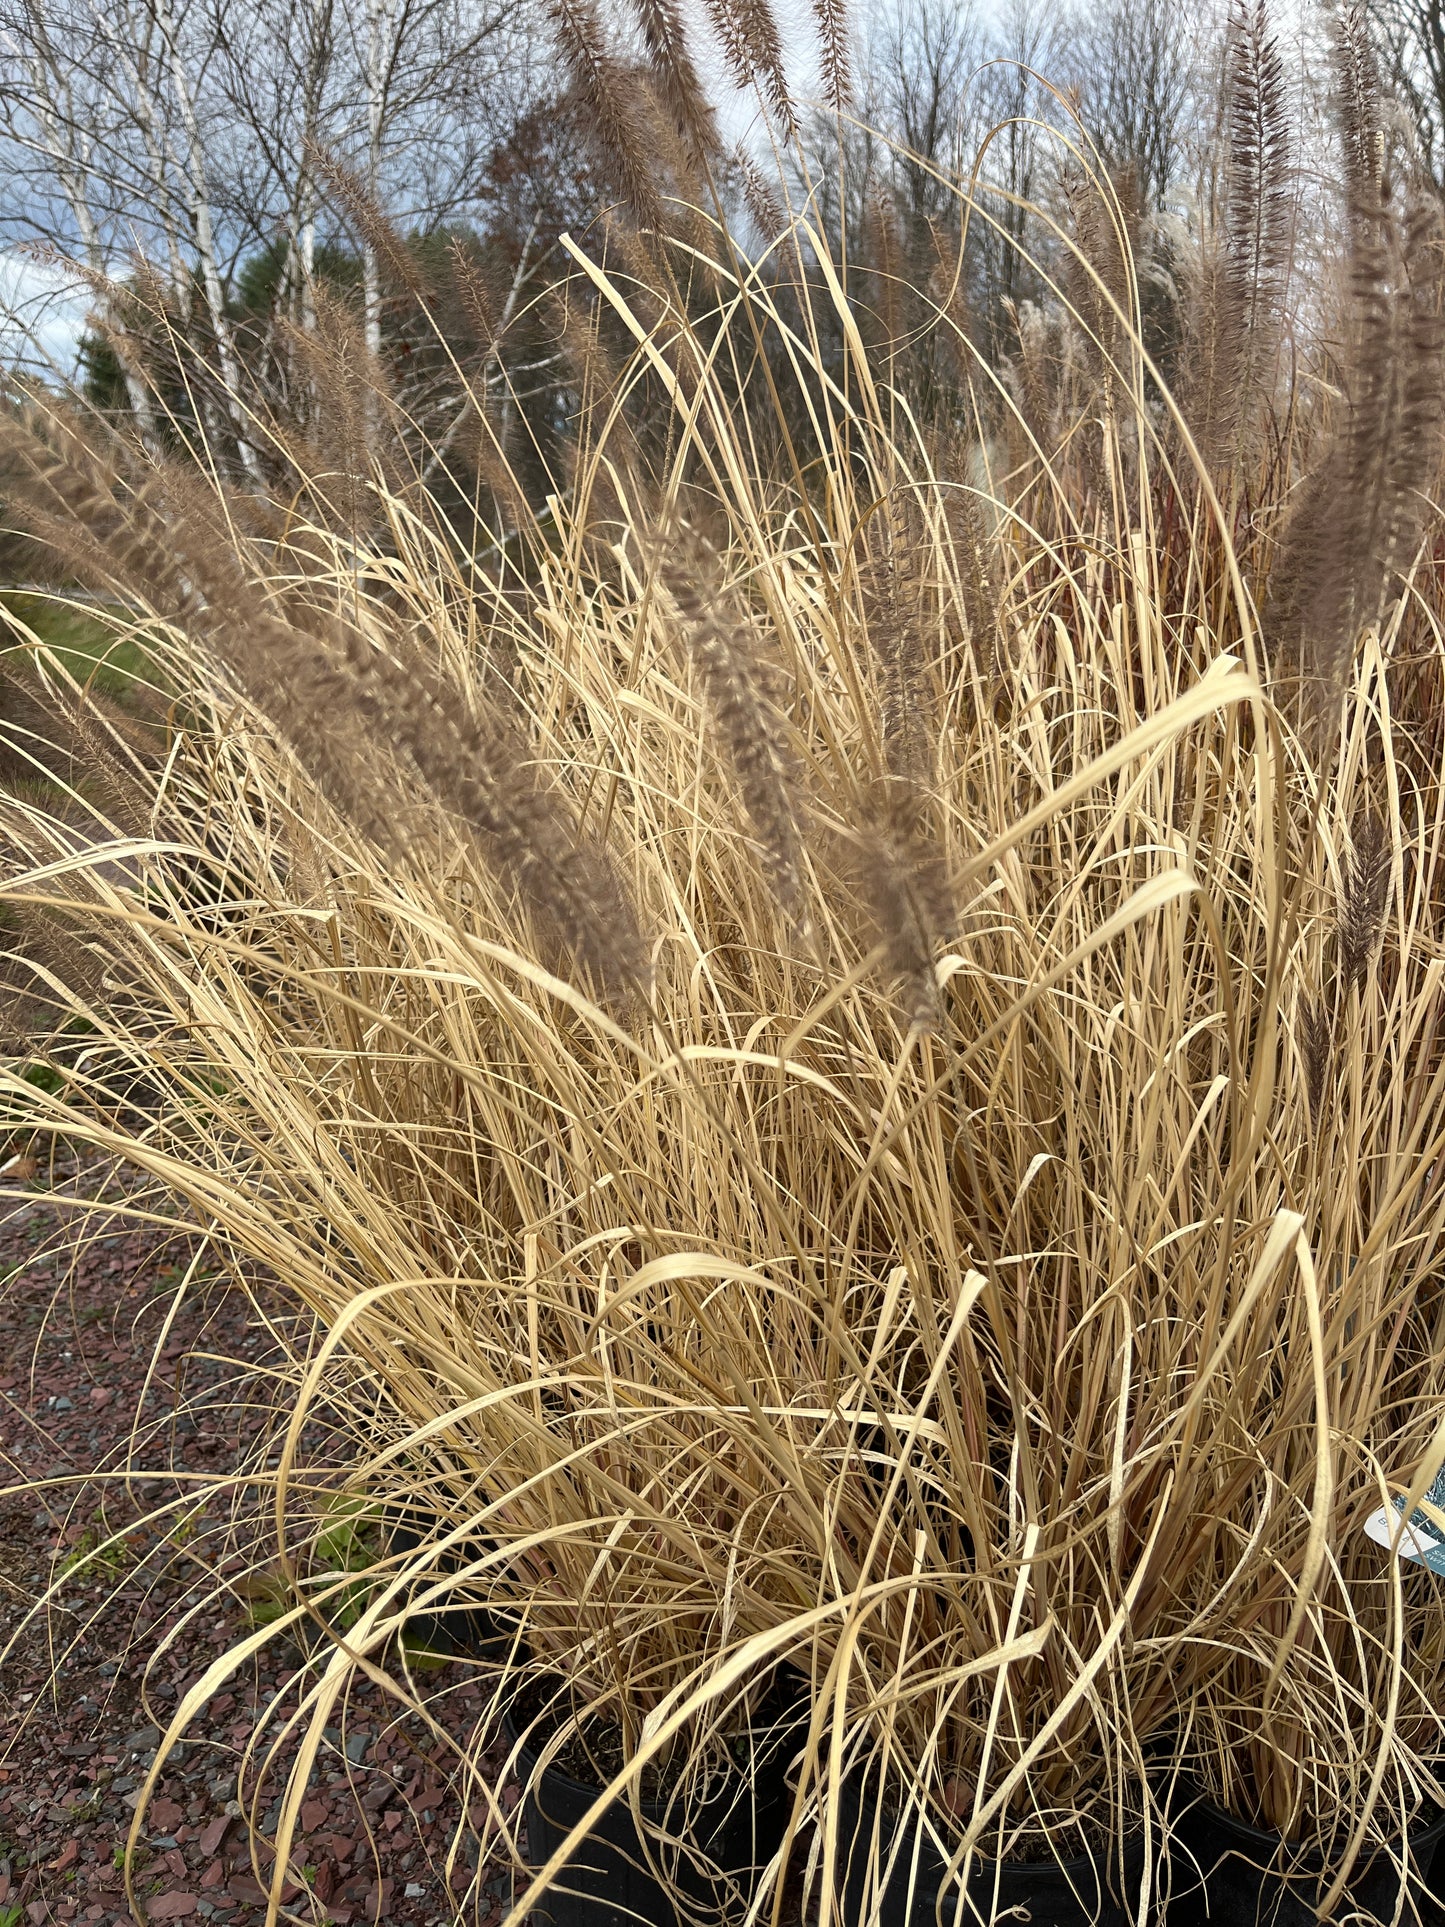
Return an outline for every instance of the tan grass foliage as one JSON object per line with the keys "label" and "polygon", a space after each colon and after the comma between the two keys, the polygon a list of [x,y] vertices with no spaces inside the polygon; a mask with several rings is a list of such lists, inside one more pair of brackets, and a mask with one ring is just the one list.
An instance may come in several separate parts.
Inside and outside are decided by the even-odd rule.
{"label": "tan grass foliage", "polygon": [[[318,1320],[274,1490],[278,1528],[304,1499],[303,1422],[317,1400],[355,1407],[355,1492],[421,1506],[437,1523],[418,1553],[392,1559],[344,1632],[303,1570],[293,1620],[327,1627],[303,1695],[312,1750],[354,1668],[383,1673],[407,1610],[482,1603],[519,1639],[509,1671],[558,1672],[623,1726],[629,1775],[742,1726],[784,1660],[811,1684],[795,1816],[826,1873],[850,1772],[921,1806],[955,1865],[1046,1829],[1055,1848],[1159,1819],[1161,1762],[1328,1852],[1332,1871],[1432,1792],[1445,1631],[1435,1579],[1387,1559],[1360,1525],[1392,1493],[1418,1495],[1438,1467],[1445,1073],[1439,918],[1445,790],[1393,697],[1397,651],[1442,660],[1434,609],[1392,575],[1386,623],[1349,636],[1326,783],[1272,693],[1250,593],[1202,475],[1184,489],[1163,456],[1141,357],[1126,196],[1100,176],[1076,260],[1100,439],[985,490],[893,406],[835,281],[842,373],[812,360],[785,310],[720,241],[706,271],[721,308],[702,323],[658,284],[636,356],[671,398],[669,466],[644,482],[627,447],[608,484],[626,519],[595,535],[591,490],[607,467],[606,407],[518,582],[452,553],[377,468],[366,516],[248,536],[222,491],[79,452],[70,425],[14,416],[4,431],[39,535],[146,617],[171,710],[165,759],[126,767],[148,784],[145,834],[86,792],[5,800],[6,902],[82,931],[107,980],[17,954],[94,1036],[56,1096],[24,1092],[42,1126],[126,1157],[187,1206],[238,1263],[266,1265]],[[813,463],[757,461],[718,349],[734,336],[784,343],[826,428]],[[104,1098],[114,1063],[142,1064],[154,1094],[141,1118]],[[765,7],[733,55],[766,79],[775,60]],[[311,1754],[302,1749],[275,1848],[283,1868]],[[192,1689],[178,1722],[215,1691],[233,1653]],[[583,269],[626,322],[629,301],[597,265]]]}

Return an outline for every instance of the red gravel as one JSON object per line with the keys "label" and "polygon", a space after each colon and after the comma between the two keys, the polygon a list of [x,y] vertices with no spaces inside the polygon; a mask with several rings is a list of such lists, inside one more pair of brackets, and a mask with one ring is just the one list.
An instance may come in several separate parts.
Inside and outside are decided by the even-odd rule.
{"label": "red gravel", "polygon": [[[0,1927],[132,1920],[119,1862],[144,1776],[179,1695],[248,1625],[244,1578],[268,1527],[255,1494],[212,1499],[195,1518],[174,1502],[199,1482],[264,1462],[274,1414],[263,1366],[276,1345],[244,1293],[204,1276],[203,1251],[175,1234],[91,1219],[77,1240],[76,1196],[121,1196],[119,1175],[99,1164],[56,1165],[33,1175],[14,1162],[0,1180]],[[464,1819],[453,1791],[455,1756],[421,1720],[365,1682],[350,1693],[320,1752],[293,1848],[286,1909],[300,1921],[490,1922],[511,1898],[511,1864],[479,1850],[482,1809]],[[295,1749],[282,1747],[261,1784],[237,1785],[243,1751],[298,1660],[297,1649],[277,1640],[211,1699],[165,1767],[135,1858],[135,1898],[143,1921],[202,1920],[247,1927],[265,1918],[260,1887],[282,1774]],[[486,1702],[486,1680],[458,1663],[425,1675],[429,1714],[446,1737],[469,1744]],[[84,1556],[118,1531],[127,1536],[104,1564]],[[280,1321],[295,1309],[260,1295],[267,1316]],[[484,1770],[495,1785],[501,1754],[490,1746]],[[249,1835],[238,1794],[261,1824]],[[450,1885],[445,1861],[461,1833]],[[152,1477],[122,1476],[127,1459]]]}

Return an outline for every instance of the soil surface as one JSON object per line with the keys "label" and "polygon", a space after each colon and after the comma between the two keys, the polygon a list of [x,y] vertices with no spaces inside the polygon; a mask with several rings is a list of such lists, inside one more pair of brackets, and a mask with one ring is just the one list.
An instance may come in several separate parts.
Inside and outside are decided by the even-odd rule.
{"label": "soil surface", "polygon": [[[95,1160],[45,1165],[12,1156],[0,1165],[0,1927],[59,1921],[260,1923],[273,1861],[278,1794],[295,1745],[247,1758],[248,1742],[278,1735],[299,1650],[283,1639],[263,1648],[214,1694],[165,1762],[133,1856],[133,1904],[120,1866],[136,1805],[177,1701],[216,1657],[263,1620],[271,1581],[254,1569],[275,1537],[261,1489],[241,1475],[265,1467],[279,1418],[271,1365],[295,1310],[274,1293],[247,1294],[206,1273],[204,1246],[175,1231],[77,1210],[81,1200],[125,1199],[123,1174]],[[459,1805],[456,1747],[471,1745],[491,1699],[485,1675],[459,1661],[418,1674],[427,1721],[364,1681],[340,1705],[315,1764],[290,1857],[284,1903],[293,1920],[492,1923],[510,1904],[513,1876],[483,1804]],[[484,1736],[483,1779],[495,1788],[505,1759],[500,1737]],[[514,1783],[500,1792],[505,1812],[517,1804]]]}

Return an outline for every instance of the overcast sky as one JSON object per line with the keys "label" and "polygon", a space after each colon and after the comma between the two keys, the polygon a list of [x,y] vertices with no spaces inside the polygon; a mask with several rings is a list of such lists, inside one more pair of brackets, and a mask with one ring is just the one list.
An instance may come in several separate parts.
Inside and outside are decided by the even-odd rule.
{"label": "overcast sky", "polygon": [[52,376],[69,377],[75,370],[79,339],[92,298],[84,284],[58,267],[16,252],[0,250],[0,354],[6,364]]}

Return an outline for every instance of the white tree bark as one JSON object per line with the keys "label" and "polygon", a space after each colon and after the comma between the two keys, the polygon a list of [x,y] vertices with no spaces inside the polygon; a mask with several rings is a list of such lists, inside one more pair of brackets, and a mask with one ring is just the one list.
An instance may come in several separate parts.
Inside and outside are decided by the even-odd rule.
{"label": "white tree bark", "polygon": [[[285,331],[269,324],[285,315],[309,330],[317,324],[317,275],[326,242],[348,236],[359,259],[365,342],[374,357],[381,350],[385,267],[368,226],[327,202],[325,156],[349,168],[375,203],[406,224],[476,219],[492,190],[486,170],[497,137],[544,78],[528,61],[522,0],[0,0],[0,249],[16,235],[48,239],[97,274],[144,254],[167,289],[165,318],[182,359],[204,355],[213,379],[198,384],[196,400],[249,477],[260,480],[260,398],[285,406],[290,385]],[[231,275],[242,261],[262,271],[250,283],[275,301],[244,333],[237,321]],[[163,397],[138,392],[134,357],[125,374],[138,422],[151,434]],[[13,52],[47,48],[50,54],[26,65]]]}
{"label": "white tree bark", "polygon": [[[388,119],[388,99],[396,51],[395,0],[367,0],[367,46],[366,61],[367,135],[365,187],[374,204],[379,202],[384,137]],[[367,349],[374,361],[379,357],[381,345],[381,307],[379,262],[374,244],[369,235],[363,238],[363,268],[365,335]]]}
{"label": "white tree bark", "polygon": [[184,171],[195,247],[228,408],[236,432],[238,455],[251,480],[260,481],[260,464],[250,437],[237,357],[216,254],[214,223],[208,188],[206,156],[194,94],[182,54],[168,0],[148,0],[168,54],[172,87],[184,139]]}
{"label": "white tree bark", "polygon": [[[44,20],[37,7],[27,4],[33,27],[32,50],[27,64],[34,91],[36,117],[41,136],[66,199],[87,264],[101,285],[109,281],[110,271],[88,193],[89,155],[81,151],[83,119],[75,110],[65,72],[54,56]],[[153,451],[157,444],[152,398],[132,359],[122,351],[119,356],[126,393],[144,445]],[[105,317],[115,333],[114,316]]]}

